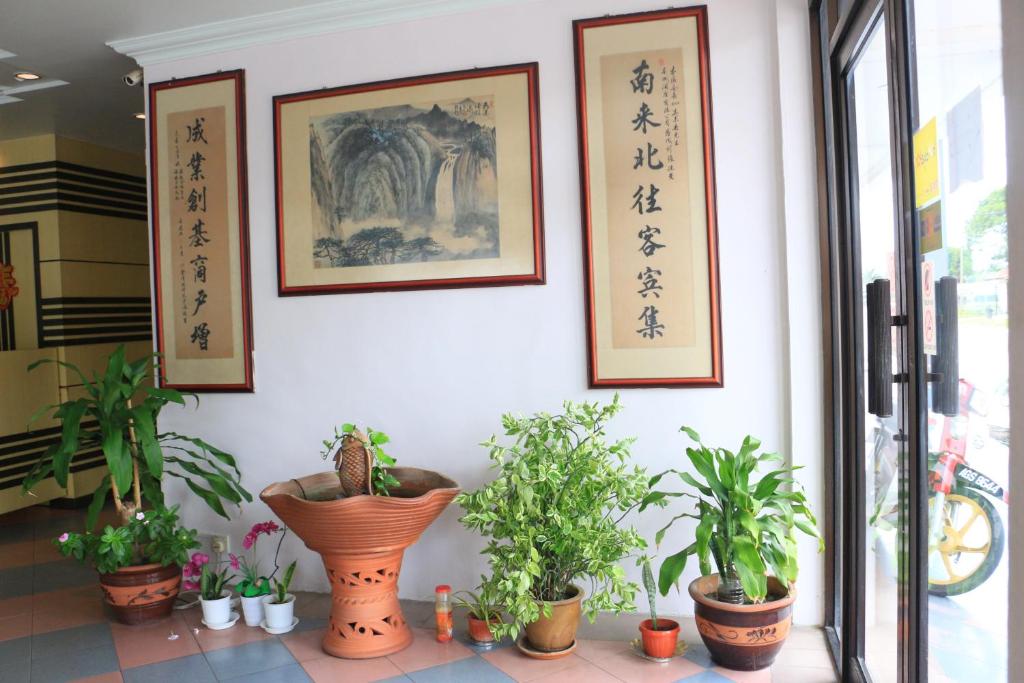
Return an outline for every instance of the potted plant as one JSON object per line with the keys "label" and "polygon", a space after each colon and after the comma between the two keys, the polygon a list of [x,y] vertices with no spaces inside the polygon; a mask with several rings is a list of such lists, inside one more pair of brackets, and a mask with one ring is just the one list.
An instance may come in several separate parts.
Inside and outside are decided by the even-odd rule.
{"label": "potted plant", "polygon": [[[61,423],[61,438],[40,455],[22,483],[24,493],[51,476],[64,488],[77,453],[102,450],[108,471],[98,484],[87,511],[83,547],[102,547],[115,540],[106,529],[99,538],[92,535],[101,507],[110,493],[123,526],[130,526],[146,502],[151,509],[144,514],[163,514],[164,504],[161,482],[167,476],[182,478],[191,490],[216,512],[227,519],[224,502],[240,504],[242,500],[251,501],[252,497],[239,483],[240,472],[232,456],[198,438],[156,430],[159,413],[167,403],[185,404],[185,395],[173,389],[144,386],[151,373],[151,357],[127,363],[123,344],[110,355],[103,377],[88,377],[75,365],[46,358],[29,365],[29,371],[46,362],[55,362],[77,375],[84,391],[83,396],[39,409],[29,424],[48,412]],[[162,564],[167,554],[149,555],[151,544],[142,542],[140,554],[124,553],[139,561],[138,565],[119,564],[113,573],[99,569],[105,594],[120,619],[142,621],[166,616],[173,604],[174,594],[159,609],[117,609],[135,605],[153,594],[153,581],[164,585],[170,564]],[[173,593],[178,593],[181,568],[175,565]],[[109,587],[138,587],[133,591],[109,591]],[[154,563],[163,566],[158,573],[143,568]],[[121,538],[120,543],[129,543],[129,538]],[[130,530],[116,534],[133,535]],[[164,538],[175,536],[168,530]],[[85,553],[81,558],[95,560]]]}
{"label": "potted plant", "polygon": [[[689,473],[671,470],[653,477],[650,484],[655,487],[664,475],[674,473],[699,494],[667,492],[666,496],[686,495],[696,498],[696,511],[678,515],[655,535],[658,544],[676,519],[689,517],[697,520],[694,542],[663,561],[659,575],[659,590],[663,596],[679,581],[689,555],[697,555],[701,576],[689,584],[689,593],[694,600],[697,628],[714,661],[730,669],[755,670],[769,666],[782,646],[791,626],[797,569],[796,529],[818,539],[820,552],[824,545],[802,490],[791,475],[798,467],[784,465],[781,457],[773,453],[756,454],[761,441],[747,435],[736,454],[722,448],[707,448],[693,429],[681,428],[698,445],[685,451],[700,480]],[[759,477],[756,468],[776,462],[772,470]]]}
{"label": "potted plant", "polygon": [[[495,636],[515,636],[525,627],[526,641],[518,645],[530,656],[551,657],[571,652],[581,611],[593,620],[601,609],[617,613],[632,608],[639,586],[627,580],[619,561],[647,545],[633,528],[622,523],[623,518],[644,500],[649,490],[644,470],[627,464],[631,439],[605,443],[606,424],[622,408],[617,394],[610,405],[565,402],[563,414],[538,413],[530,417],[503,415],[502,422],[506,435],[513,438],[512,446],[500,445],[494,436],[482,445],[488,448],[497,477],[479,490],[460,494],[458,501],[466,511],[460,522],[490,538],[484,553],[488,556],[492,575],[483,586],[510,617],[507,621],[490,626]],[[590,579],[591,593],[585,598],[577,580]]]}
{"label": "potted plant", "polygon": [[93,564],[99,575],[101,588],[117,619],[126,624],[142,623],[169,616],[181,582],[181,566],[188,558],[188,551],[199,546],[195,530],[182,527],[178,522],[178,506],[137,512],[121,527],[106,526],[100,533],[63,532],[54,542],[62,555]]}
{"label": "potted plant", "polygon": [[413,544],[459,492],[457,482],[436,472],[410,467],[394,467],[390,456],[381,457],[381,445],[388,442],[386,434],[368,429],[369,437],[357,432],[355,426],[346,424],[324,443],[324,457],[329,457],[336,446],[335,463],[339,469],[273,483],[261,492],[260,497],[310,549],[321,554],[332,591],[331,627],[325,631],[321,647],[332,656],[359,659],[379,657],[400,651],[412,642],[413,636],[399,603],[397,585],[405,548]]}
{"label": "potted plant", "polygon": [[203,623],[209,628],[218,630],[232,626],[237,621],[238,615],[231,611],[231,598],[230,591],[225,588],[226,583],[235,577],[228,575],[229,567],[218,568],[220,564],[225,566],[228,562],[216,563],[210,562],[209,556],[204,553],[194,553],[191,558],[191,562],[186,567],[186,572],[194,575],[197,571],[199,575],[198,589],[200,594],[199,600],[203,614]]}
{"label": "potted plant", "polygon": [[495,644],[495,638],[491,630],[493,626],[501,623],[502,619],[499,611],[490,597],[486,581],[475,591],[462,591],[454,595],[456,605],[467,610],[468,637],[475,643],[485,647]]}
{"label": "potted plant", "polygon": [[645,559],[643,563],[642,576],[644,587],[648,595],[650,614],[650,619],[644,620],[639,627],[644,653],[650,657],[658,659],[667,659],[675,656],[680,627],[676,621],[662,618],[658,618],[656,610],[656,586],[649,560]]}
{"label": "potted plant", "polygon": [[294,611],[295,596],[287,592],[296,568],[297,562],[293,561],[286,569],[282,579],[273,579],[274,586],[271,594],[262,598],[265,612],[265,627],[268,632],[279,633],[290,631],[295,626]]}
{"label": "potted plant", "polygon": [[[236,584],[235,589],[239,594],[246,625],[252,627],[259,626],[264,618],[262,598],[271,593],[270,579],[274,577],[278,570],[278,558],[281,546],[287,531],[271,521],[254,524],[243,540],[242,544],[244,549],[251,552],[251,558],[229,554],[231,567],[242,573],[243,579]],[[261,575],[258,562],[255,558],[257,541],[261,535],[271,536],[280,532],[274,558],[274,569],[269,576]]]}

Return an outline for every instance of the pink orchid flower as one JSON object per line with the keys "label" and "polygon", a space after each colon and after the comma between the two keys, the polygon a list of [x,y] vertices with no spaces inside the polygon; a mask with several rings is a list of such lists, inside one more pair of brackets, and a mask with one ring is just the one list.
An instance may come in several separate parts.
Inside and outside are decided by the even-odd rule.
{"label": "pink orchid flower", "polygon": [[229,553],[230,562],[230,566],[235,570],[240,570],[240,558],[233,553]]}
{"label": "pink orchid flower", "polygon": [[58,541],[61,543],[66,543],[69,539],[69,534],[68,532],[64,532],[58,537]]}
{"label": "pink orchid flower", "polygon": [[186,591],[194,591],[199,589],[199,584],[194,581],[184,581],[182,584],[182,589]]}
{"label": "pink orchid flower", "polygon": [[192,563],[197,566],[201,566],[208,563],[210,559],[208,555],[200,552],[192,553],[191,559]]}

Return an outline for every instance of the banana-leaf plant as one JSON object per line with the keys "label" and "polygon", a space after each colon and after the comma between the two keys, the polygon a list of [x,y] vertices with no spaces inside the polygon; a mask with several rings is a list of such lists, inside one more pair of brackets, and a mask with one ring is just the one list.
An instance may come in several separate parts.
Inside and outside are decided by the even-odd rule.
{"label": "banana-leaf plant", "polygon": [[43,452],[22,482],[22,490],[27,493],[42,480],[53,476],[59,486],[66,488],[74,457],[82,451],[102,450],[108,471],[96,488],[86,518],[87,529],[93,529],[100,510],[109,491],[123,523],[127,523],[142,507],[144,498],[152,507],[163,507],[161,482],[165,476],[180,478],[219,515],[228,518],[224,503],[240,505],[243,500],[251,502],[253,496],[240,485],[240,473],[233,456],[201,439],[172,432],[160,433],[157,426],[159,413],[167,403],[186,404],[186,397],[199,398],[168,388],[158,388],[144,385],[151,373],[153,357],[149,356],[128,363],[123,344],[110,355],[102,378],[94,372],[90,378],[74,364],[46,358],[31,364],[28,371],[50,362],[63,366],[79,377],[85,396],[41,408],[30,419],[29,427],[48,412],[61,423],[61,438]]}
{"label": "banana-leaf plant", "polygon": [[[660,545],[666,532],[680,518],[691,518],[697,520],[694,542],[664,560],[659,571],[659,590],[663,596],[678,582],[690,555],[696,555],[702,575],[710,575],[712,558],[722,586],[737,580],[749,602],[764,602],[767,595],[767,573],[771,573],[786,585],[798,578],[796,530],[817,538],[820,552],[824,545],[802,489],[791,474],[800,467],[786,466],[776,453],[755,453],[761,446],[759,439],[747,436],[736,454],[723,448],[707,448],[693,429],[682,427],[680,431],[686,433],[698,446],[686,448],[686,455],[702,481],[687,472],[671,469],[654,476],[649,484],[656,487],[665,475],[673,473],[699,493],[654,491],[648,498],[647,504],[673,497],[685,496],[696,499],[696,511],[678,514],[656,534],[656,543]],[[755,470],[773,463],[775,467],[761,477]]]}

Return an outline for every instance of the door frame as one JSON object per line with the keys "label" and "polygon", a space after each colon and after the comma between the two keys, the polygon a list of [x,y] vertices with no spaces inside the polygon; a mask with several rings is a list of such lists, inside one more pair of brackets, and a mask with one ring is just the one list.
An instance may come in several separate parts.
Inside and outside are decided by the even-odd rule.
{"label": "door frame", "polygon": [[826,444],[826,478],[835,494],[824,516],[827,545],[826,575],[826,634],[831,654],[845,681],[871,681],[864,664],[865,478],[862,466],[864,425],[858,406],[863,406],[863,355],[857,352],[862,335],[859,292],[848,284],[858,280],[859,244],[852,226],[856,201],[856,159],[852,157],[844,91],[846,74],[879,16],[885,17],[896,256],[895,293],[903,311],[896,349],[903,370],[900,424],[904,440],[901,469],[906,505],[900,508],[899,561],[899,680],[913,682],[927,680],[927,537],[928,531],[926,371],[921,333],[919,243],[913,193],[913,162],[911,144],[917,113],[912,79],[914,74],[912,0],[810,0],[810,25],[818,149],[819,210],[821,239],[823,346],[829,360],[825,365],[825,433],[833,436]]}

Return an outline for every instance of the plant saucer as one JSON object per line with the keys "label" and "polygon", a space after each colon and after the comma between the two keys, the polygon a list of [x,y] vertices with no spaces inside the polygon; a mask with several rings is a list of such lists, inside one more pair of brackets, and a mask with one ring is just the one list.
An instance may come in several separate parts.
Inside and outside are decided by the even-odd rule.
{"label": "plant saucer", "polygon": [[260,622],[260,627],[269,634],[274,635],[279,635],[287,633],[293,630],[299,621],[299,617],[293,617],[291,624],[286,627],[278,628],[269,628],[265,619]]}
{"label": "plant saucer", "polygon": [[684,655],[687,649],[687,643],[680,639],[677,643],[675,653],[672,657],[666,658],[658,658],[647,655],[644,651],[641,638],[636,638],[630,642],[631,650],[634,654],[647,660],[658,663],[668,663],[674,658]]}
{"label": "plant saucer", "polygon": [[542,660],[550,660],[562,658],[572,653],[577,648],[577,641],[573,640],[572,644],[565,649],[553,652],[546,651],[537,649],[532,646],[527,638],[524,632],[516,641],[516,647],[524,654],[532,658]]}
{"label": "plant saucer", "polygon": [[235,624],[240,617],[239,613],[231,610],[228,621],[220,624],[208,624],[205,620],[201,620],[204,626],[211,630],[221,630],[229,628]]}

